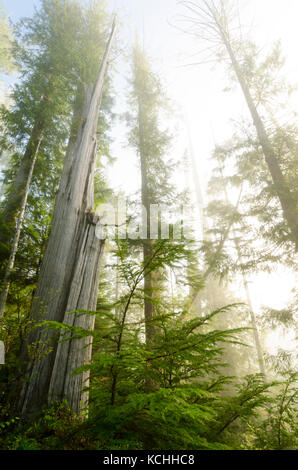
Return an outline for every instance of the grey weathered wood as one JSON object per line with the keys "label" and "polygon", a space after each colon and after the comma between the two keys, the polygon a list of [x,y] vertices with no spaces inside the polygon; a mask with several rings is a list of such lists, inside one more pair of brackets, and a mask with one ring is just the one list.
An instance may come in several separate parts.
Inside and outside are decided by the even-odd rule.
{"label": "grey weathered wood", "polygon": [[[103,251],[104,241],[96,238],[95,232],[97,220],[93,214],[94,207],[93,188],[96,147],[96,133],[104,81],[110,52],[115,32],[115,21],[110,36],[102,62],[97,82],[94,87],[86,87],[81,122],[76,140],[70,139],[53,216],[51,234],[42,264],[34,301],[32,307],[32,317],[34,322],[41,320],[56,321],[92,330],[94,325],[94,316],[68,313],[78,309],[94,311],[96,306],[100,259]],[[90,360],[91,350],[91,338],[74,339],[58,344],[54,331],[40,327],[32,331],[28,341],[31,348],[36,345],[37,354],[32,354],[27,367],[28,380],[24,383],[19,404],[20,412],[24,415],[31,414],[43,404],[56,399],[66,398],[73,409],[79,411],[86,400],[86,394],[82,396],[82,385],[89,378],[87,373],[71,376],[72,372],[79,366],[85,364]],[[51,352],[47,351],[50,346]]]}

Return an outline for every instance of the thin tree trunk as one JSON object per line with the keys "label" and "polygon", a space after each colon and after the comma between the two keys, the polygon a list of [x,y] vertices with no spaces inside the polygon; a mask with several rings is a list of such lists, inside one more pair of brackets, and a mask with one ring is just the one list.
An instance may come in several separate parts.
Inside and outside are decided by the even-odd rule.
{"label": "thin tree trunk", "polygon": [[[93,312],[96,308],[100,260],[103,252],[104,242],[96,237],[96,225],[99,219],[93,214],[94,206],[94,191],[93,185],[96,148],[96,133],[104,81],[115,30],[114,22],[95,87],[86,87],[82,116],[76,140],[71,135],[55,206],[51,233],[41,268],[36,294],[31,313],[34,323],[43,320],[61,322],[71,326],[80,327],[92,331],[94,324],[94,316],[89,313],[70,313],[79,309]],[[76,368],[85,364],[90,360],[92,343],[92,338],[71,339],[72,333],[61,333],[60,339],[66,341],[57,343],[56,333],[41,326],[32,331],[27,343],[30,350],[35,344],[37,353],[30,356],[27,368],[28,380],[23,387],[19,404],[20,412],[24,415],[30,415],[39,409],[42,405],[55,400],[67,399],[71,408],[78,412],[86,406],[88,394],[82,391],[83,385],[88,385],[89,373],[85,372],[77,375],[71,375]]]}
{"label": "thin tree trunk", "polygon": [[[264,357],[257,326],[256,321],[255,314],[253,308],[250,294],[249,287],[246,275],[243,269],[241,269],[241,274],[246,297],[246,301],[249,308],[249,312],[253,331],[253,336],[256,350],[257,354],[260,373],[264,375],[264,380],[266,383],[266,374]],[[235,231],[232,227],[232,234],[237,254],[238,262],[242,267],[243,262],[238,241],[237,242]],[[228,204],[228,196],[226,187],[224,189],[225,199]],[[221,170],[222,177],[223,176],[222,169]]]}
{"label": "thin tree trunk", "polygon": [[[147,346],[151,346],[154,340],[155,329],[152,321],[154,316],[153,295],[153,277],[151,272],[145,274],[144,281],[144,291],[145,295],[144,308],[144,312],[146,332],[146,340]],[[144,263],[151,259],[153,255],[152,242],[149,238],[147,241],[144,241],[143,248],[143,253]]]}
{"label": "thin tree trunk", "polygon": [[[138,98],[138,114],[139,136],[139,150],[141,166],[141,197],[142,205],[146,211],[146,220],[142,220],[146,227],[145,232],[146,237],[143,241],[143,262],[145,267],[153,257],[153,241],[151,238],[150,215],[152,199],[149,186],[148,162],[148,158],[144,136],[145,121],[146,117],[143,109],[141,95]],[[153,301],[153,274],[151,270],[144,270],[144,309],[145,331],[146,344],[148,349],[152,348],[154,341],[156,330],[153,321],[155,313]],[[148,377],[145,382],[145,388],[148,393],[152,392],[156,389],[156,385],[152,379]]]}
{"label": "thin tree trunk", "polygon": [[[139,139],[139,146],[141,165],[141,192],[142,204],[146,211],[146,230],[145,230],[147,238],[143,242],[143,259],[144,265],[153,257],[153,243],[150,237],[150,194],[148,180],[148,165],[143,133],[144,131],[144,120],[145,118],[142,107],[141,99],[139,96],[138,103]],[[152,273],[149,269],[149,272],[145,272],[144,277],[144,292],[145,296],[144,301],[144,315],[145,319],[146,341],[147,345],[150,347],[154,338],[154,328],[152,321],[154,315],[153,300],[153,286]]]}
{"label": "thin tree trunk", "polygon": [[40,146],[41,141],[41,137],[40,137],[32,160],[28,175],[23,197],[20,208],[19,214],[17,220],[14,237],[13,239],[10,256],[6,268],[4,278],[3,285],[0,296],[0,321],[4,314],[6,303],[10,285],[10,279],[12,271],[14,267],[15,258],[17,251],[24,218],[27,201],[30,188],[32,180],[33,173],[35,166]]}
{"label": "thin tree trunk", "polygon": [[[247,304],[248,304],[253,332],[254,341],[257,354],[260,372],[264,375],[264,380],[266,380],[265,364],[257,327],[249,290],[248,282],[244,271],[242,269],[242,278],[245,291]],[[203,208],[203,197],[200,186],[196,164],[192,147],[190,133],[188,128],[189,136],[192,168],[195,181],[195,185],[198,205]],[[214,258],[216,260],[218,255],[221,251],[231,231],[234,235],[233,223],[235,222],[232,219],[226,230],[226,231],[215,253]],[[192,299],[191,308],[193,308],[200,304],[199,301],[200,291],[194,294]],[[242,265],[242,259],[239,247],[235,235],[233,237],[239,263]],[[213,265],[211,265],[206,271],[203,276],[203,279],[207,279],[212,271]],[[202,217],[203,233],[206,233],[206,228],[205,224],[207,223],[205,217]],[[239,206],[241,198],[242,191],[241,189],[236,208]],[[226,202],[228,202],[228,197],[226,189],[224,189]]]}
{"label": "thin tree trunk", "polygon": [[39,149],[42,132],[44,127],[42,122],[36,121],[30,138],[26,147],[26,150],[20,164],[15,177],[4,206],[1,212],[1,220],[0,243],[4,254],[2,257],[1,264],[3,267],[9,257],[11,240],[15,229],[18,216],[21,209],[22,203],[26,194],[26,189],[28,180],[32,167],[32,163]]}
{"label": "thin tree trunk", "polygon": [[[264,381],[266,381],[266,376],[265,363],[264,359],[263,352],[260,340],[254,312],[251,299],[248,282],[245,273],[242,269],[242,275],[243,285],[245,289],[246,297],[247,304],[248,304],[253,334],[254,341],[257,354],[259,367],[260,371],[264,376]],[[239,247],[234,233],[234,242],[237,252],[238,260],[241,265],[242,263],[242,259]]]}
{"label": "thin tree trunk", "polygon": [[292,239],[296,246],[297,251],[298,249],[298,208],[293,195],[288,187],[278,161],[278,158],[266,132],[264,124],[257,110],[255,103],[254,103],[248,86],[246,80],[241,71],[241,69],[233,51],[231,44],[213,11],[214,18],[218,26],[221,37],[229,55],[231,62],[240,85],[255,126],[260,144],[262,148],[267,165],[273,181],[275,190],[281,205],[285,219],[291,232]]}
{"label": "thin tree trunk", "polygon": [[[253,331],[253,336],[256,350],[257,354],[260,373],[264,375],[264,382],[266,382],[266,373],[264,357],[257,326],[256,321],[255,314],[253,308],[250,294],[249,287],[246,275],[243,269],[241,269],[241,274],[246,297],[246,301],[249,308],[249,312]],[[237,254],[238,262],[242,267],[243,262],[238,241],[237,240],[234,228],[231,228],[233,239]],[[226,203],[229,203],[228,195],[226,186],[224,187],[224,191]],[[220,168],[222,178],[223,176],[223,170],[224,169]]]}
{"label": "thin tree trunk", "polygon": [[[211,12],[217,25],[223,42],[226,48],[236,75],[242,90],[257,132],[258,138],[264,154],[266,162],[274,184],[276,192],[280,201],[284,216],[288,224],[297,250],[298,250],[298,209],[293,196],[286,184],[286,182],[273,147],[269,139],[262,120],[253,101],[250,91],[245,78],[242,73],[240,66],[233,51],[232,46],[228,38],[218,20],[214,12]],[[245,289],[247,301],[249,307],[254,338],[258,359],[260,371],[266,378],[265,371],[265,366],[263,354],[259,338],[255,317],[252,306],[248,284],[245,273],[242,271],[243,284]],[[238,243],[234,236],[234,241],[239,262],[242,264],[242,259]],[[225,189],[225,195],[227,201],[227,194]]]}

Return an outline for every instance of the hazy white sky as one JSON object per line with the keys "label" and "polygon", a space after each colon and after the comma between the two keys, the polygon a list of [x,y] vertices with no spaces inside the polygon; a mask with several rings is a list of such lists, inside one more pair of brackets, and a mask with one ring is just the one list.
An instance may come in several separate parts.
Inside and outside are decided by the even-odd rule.
{"label": "hazy white sky", "polygon": [[[200,48],[193,39],[179,32],[173,25],[177,23],[178,16],[183,10],[176,0],[107,0],[110,10],[120,9],[123,25],[121,32],[122,43],[126,45],[129,51],[137,29],[144,42],[145,48],[153,59],[154,68],[163,78],[167,92],[173,100],[181,106],[182,111],[186,113],[190,124],[193,143],[202,183],[206,183],[210,168],[209,159],[215,142],[222,142],[233,134],[232,119],[248,113],[241,94],[237,88],[233,94],[222,92],[228,83],[220,65],[212,69],[209,65],[183,67],[190,62],[196,62],[196,56],[192,57]],[[298,35],[297,23],[298,13],[298,0],[239,0],[239,7],[243,25],[253,33],[253,37],[260,46],[268,47],[280,38],[282,44],[283,52],[287,59],[285,68],[288,78],[298,83],[298,57],[297,53]],[[295,284],[295,279],[288,273],[279,270],[273,275],[262,274],[254,276],[250,283],[252,299],[257,311],[263,303],[276,308],[282,308],[291,295],[291,290]],[[111,175],[116,186],[133,189],[138,186],[138,177],[136,177],[135,160],[131,152],[121,145],[125,140],[125,131],[118,128],[114,149],[122,158],[115,167]],[[122,64],[119,69],[117,83],[120,89],[127,90],[127,64]],[[175,152],[183,152],[182,142]],[[184,132],[185,146],[187,146],[187,140]]]}
{"label": "hazy white sky", "polygon": [[[122,26],[120,30],[121,40],[128,52],[137,32],[144,43],[145,48],[153,59],[154,68],[162,77],[168,93],[173,100],[181,106],[182,111],[188,115],[194,145],[197,157],[200,161],[200,167],[204,174],[208,174],[208,160],[215,141],[220,143],[232,134],[231,119],[247,113],[246,105],[241,94],[236,90],[235,94],[222,93],[228,82],[220,65],[212,69],[207,65],[184,67],[189,63],[195,62],[198,58],[194,55],[201,47],[194,39],[180,32],[173,26],[178,24],[179,14],[186,12],[177,0],[107,0],[110,11],[119,10]],[[287,57],[287,73],[294,80],[298,80],[298,65],[297,54],[298,32],[296,24],[298,16],[298,0],[238,0],[243,23],[248,29],[253,28],[254,39],[262,46],[267,46],[281,38],[284,53]],[[118,66],[117,89],[127,89],[127,68],[127,60]]]}
{"label": "hazy white sky", "polygon": [[[191,57],[200,49],[194,39],[179,32],[173,25],[177,25],[179,14],[186,12],[177,0],[106,0],[109,11],[119,11],[121,44],[129,52],[137,31],[145,46],[153,60],[155,70],[162,76],[169,95],[177,103],[181,105],[183,112],[187,113],[191,127],[192,137],[196,153],[205,172],[209,172],[207,161],[213,146],[214,140],[220,142],[231,134],[230,120],[247,111],[240,93],[230,94],[222,92],[227,83],[223,72],[220,66],[212,70],[207,66],[183,67],[187,63],[196,61],[196,56]],[[284,53],[287,57],[287,70],[289,75],[298,82],[298,58],[297,54],[298,34],[297,24],[298,12],[298,0],[238,0],[243,25],[253,29],[253,36],[259,44],[265,46],[281,38]],[[34,6],[39,6],[39,0],[3,0],[6,10],[13,20],[25,15],[31,16]],[[116,79],[119,98],[123,99],[123,92],[127,87],[127,60],[119,61]]]}

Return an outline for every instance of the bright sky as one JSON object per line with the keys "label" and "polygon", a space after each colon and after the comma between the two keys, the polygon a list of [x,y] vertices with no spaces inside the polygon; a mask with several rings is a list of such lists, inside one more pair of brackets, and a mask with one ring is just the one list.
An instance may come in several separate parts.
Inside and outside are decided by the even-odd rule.
{"label": "bright sky", "polygon": [[[118,104],[117,110],[121,112],[124,108],[127,85],[129,55],[137,30],[140,39],[144,42],[145,48],[153,59],[154,68],[160,75],[170,98],[181,107],[181,111],[188,116],[193,143],[202,184],[206,183],[209,172],[209,159],[215,142],[222,142],[232,135],[231,119],[247,113],[246,106],[238,90],[232,94],[222,92],[228,83],[220,66],[212,69],[207,65],[184,67],[191,62],[196,62],[195,54],[199,48],[194,39],[181,33],[172,25],[177,23],[177,16],[184,11],[176,0],[106,0],[109,11],[118,10],[122,25],[119,32],[121,44],[127,56],[117,64],[117,71],[115,75],[115,87]],[[298,14],[298,0],[238,0],[241,12],[245,10],[243,24],[249,29],[253,23],[253,36],[257,43],[265,47],[281,38],[284,53],[287,58],[286,71],[291,80],[298,82],[298,58],[297,54],[298,34],[297,22]],[[294,278],[279,271],[274,275],[270,276],[263,274],[255,277],[251,283],[252,298],[257,311],[263,303],[276,308],[283,307],[295,282]],[[110,174],[114,187],[133,191],[137,189],[139,180],[136,170],[136,161],[132,153],[125,145],[126,140],[125,129],[118,124],[113,135],[114,141],[113,150],[114,156],[120,157]],[[39,5],[39,0],[4,0],[6,10],[13,21],[23,15],[30,16],[33,10],[33,5]],[[176,153],[182,153],[187,145],[185,129],[180,129],[186,140],[176,146]]]}
{"label": "bright sky", "polygon": [[[154,68],[163,78],[168,93],[172,99],[182,107],[182,111],[187,114],[191,129],[192,139],[202,184],[206,183],[210,169],[208,159],[216,142],[221,142],[230,137],[233,131],[231,120],[247,113],[247,107],[237,89],[234,94],[222,92],[227,83],[221,67],[212,68],[207,65],[184,67],[185,64],[196,62],[196,56],[192,57],[200,48],[193,39],[179,32],[171,25],[177,23],[177,18],[182,9],[175,0],[108,0],[109,9],[125,11],[124,22],[122,31],[123,43],[129,45],[134,39],[137,28],[146,48],[153,60]],[[248,29],[253,28],[253,35],[259,45],[266,47],[278,40],[282,41],[283,52],[287,59],[286,70],[289,79],[298,82],[298,59],[297,55],[298,33],[297,25],[298,11],[298,0],[239,0],[240,10],[245,8],[245,19],[242,24]],[[297,281],[290,273],[279,270],[272,275],[264,274],[257,275],[251,280],[250,287],[253,304],[258,312],[262,304],[281,309],[291,296],[291,291]],[[123,160],[115,166],[112,177],[116,185],[123,188],[135,188],[138,180],[135,171],[135,161],[128,150],[120,146],[126,137],[120,132],[121,138],[116,141],[115,148]],[[125,66],[120,69],[120,75],[127,72]],[[126,88],[126,76],[121,87]],[[123,158],[123,149],[126,153],[126,159]],[[120,88],[123,77],[119,77]],[[184,150],[179,147],[179,152]]]}
{"label": "bright sky", "polygon": [[[215,142],[221,142],[232,134],[231,119],[247,113],[247,109],[241,94],[237,89],[235,94],[223,93],[227,82],[221,67],[212,68],[207,65],[197,66],[184,66],[197,61],[195,54],[200,48],[192,38],[178,31],[173,25],[178,23],[178,17],[184,10],[176,0],[107,0],[110,11],[119,10],[123,24],[121,30],[121,42],[129,53],[137,31],[153,61],[155,70],[160,74],[170,97],[181,106],[181,111],[187,115],[190,124],[193,144],[203,185],[206,183],[210,168],[208,160]],[[254,35],[259,43],[265,46],[281,38],[285,53],[288,57],[288,75],[298,80],[298,66],[296,50],[298,35],[296,25],[298,14],[298,0],[238,0],[241,7],[246,5],[244,25],[249,27],[254,22]],[[125,185],[134,188],[136,183],[132,162],[127,158],[123,166],[128,176],[124,179],[122,170],[113,175],[114,183],[120,186],[124,180]],[[128,71],[126,59],[118,70],[117,89],[125,89]]]}
{"label": "bright sky", "polygon": [[39,4],[39,0],[2,0],[2,3],[4,3],[6,13],[14,20],[24,16],[31,16],[34,10],[34,5],[38,6]]}

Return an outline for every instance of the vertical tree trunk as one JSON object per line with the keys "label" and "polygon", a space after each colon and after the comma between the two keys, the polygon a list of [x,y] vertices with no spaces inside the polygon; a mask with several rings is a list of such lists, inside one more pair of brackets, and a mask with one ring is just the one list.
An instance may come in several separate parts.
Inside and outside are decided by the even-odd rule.
{"label": "vertical tree trunk", "polygon": [[[153,295],[153,276],[151,272],[145,274],[144,279],[144,292],[145,296],[144,305],[144,312],[146,332],[146,342],[149,347],[153,344],[155,329],[152,321],[154,316]],[[143,254],[144,264],[148,263],[148,261],[152,258],[153,254],[152,246],[152,242],[149,238],[148,240],[144,240],[143,247]]]}
{"label": "vertical tree trunk", "polygon": [[[55,321],[92,330],[95,317],[87,313],[70,313],[78,309],[94,311],[96,306],[99,270],[99,262],[103,251],[104,241],[97,239],[95,234],[98,218],[94,216],[93,184],[96,149],[96,134],[105,75],[115,31],[115,22],[114,22],[95,87],[86,87],[82,116],[76,140],[71,135],[55,206],[50,237],[42,264],[34,302],[31,313],[34,323],[40,320]],[[43,327],[39,327],[30,334],[27,344],[31,349],[35,345],[38,354],[31,354],[27,368],[28,381],[24,383],[19,404],[22,415],[30,415],[44,404],[53,400],[65,398],[73,409],[78,412],[86,405],[87,394],[82,392],[82,386],[88,382],[88,373],[71,376],[75,369],[90,360],[92,339],[88,337],[83,339],[70,339],[65,342],[57,342],[54,332]],[[60,339],[65,339],[65,333],[61,333]]]}
{"label": "vertical tree trunk", "polygon": [[[151,204],[148,180],[148,165],[143,134],[144,130],[144,118],[141,100],[139,97],[138,104],[139,110],[138,114],[139,128],[139,146],[141,165],[141,192],[142,204],[146,211],[146,230],[147,238],[143,242],[143,263],[146,265],[153,255],[153,243],[150,237],[150,208]],[[154,327],[152,323],[152,319],[154,315],[153,298],[153,284],[152,273],[145,271],[144,278],[144,292],[145,296],[144,301],[144,311],[146,335],[146,344],[150,347],[154,338]]]}
{"label": "vertical tree trunk", "polygon": [[11,188],[1,213],[1,221],[0,240],[1,250],[3,253],[1,261],[1,265],[4,266],[10,254],[10,246],[16,225],[17,219],[21,209],[22,202],[26,196],[26,187],[31,170],[33,161],[38,151],[40,145],[41,135],[44,127],[42,122],[36,121],[30,138],[27,144],[25,152],[18,169]]}
{"label": "vertical tree trunk", "polygon": [[[153,255],[153,240],[151,240],[150,214],[152,201],[150,193],[148,167],[148,156],[146,152],[146,148],[144,136],[144,128],[146,116],[144,114],[141,95],[138,98],[138,115],[139,137],[139,149],[141,165],[141,195],[142,205],[146,211],[146,221],[144,221],[146,229],[145,231],[146,237],[143,241],[143,260],[144,266],[149,265]],[[156,330],[154,326],[153,319],[155,314],[153,300],[153,273],[149,270],[144,270],[144,310],[145,330],[146,344],[149,349],[153,346]],[[146,378],[145,387],[148,393],[152,392],[156,389],[156,385],[152,379]]]}
{"label": "vertical tree trunk", "polygon": [[29,171],[22,201],[21,202],[20,211],[17,220],[14,237],[13,239],[10,256],[6,268],[5,272],[3,285],[0,296],[0,321],[4,314],[10,283],[10,278],[12,271],[14,267],[15,257],[17,252],[19,240],[22,228],[28,196],[32,180],[33,173],[38,154],[41,141],[41,137],[40,137],[33,157]]}

